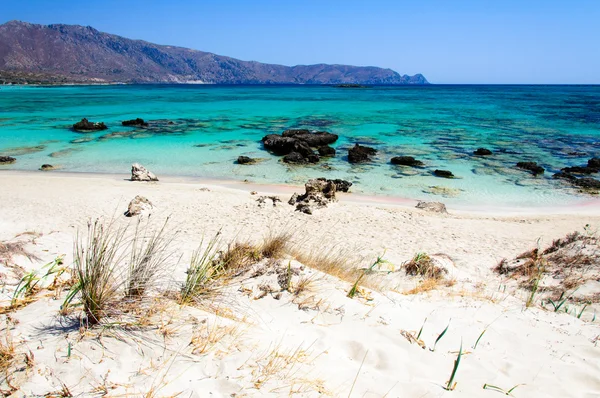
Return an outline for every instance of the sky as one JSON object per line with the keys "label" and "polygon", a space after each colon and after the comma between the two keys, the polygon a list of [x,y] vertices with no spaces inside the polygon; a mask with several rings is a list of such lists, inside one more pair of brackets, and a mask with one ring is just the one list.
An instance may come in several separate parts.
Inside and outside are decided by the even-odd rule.
{"label": "sky", "polygon": [[600,84],[600,0],[411,0],[342,0],[222,0],[218,1],[148,0],[0,0],[0,23],[15,20],[44,24],[59,23],[88,25],[105,32],[156,43],[182,46],[247,60],[288,65],[322,63],[378,66],[392,69],[402,74],[421,73],[434,84]]}

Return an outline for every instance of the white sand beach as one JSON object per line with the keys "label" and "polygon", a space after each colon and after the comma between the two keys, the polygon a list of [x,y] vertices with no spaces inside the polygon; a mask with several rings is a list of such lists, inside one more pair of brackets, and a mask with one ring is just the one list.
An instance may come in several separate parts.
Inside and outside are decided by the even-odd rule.
{"label": "white sand beach", "polygon": [[[511,259],[528,250],[545,247],[575,231],[592,234],[600,225],[600,201],[592,199],[583,206],[557,209],[523,210],[448,208],[448,214],[431,213],[414,208],[416,201],[371,199],[338,193],[339,201],[308,215],[296,211],[287,202],[295,188],[194,182],[167,178],[155,183],[127,181],[129,176],[85,175],[1,171],[0,176],[0,242],[23,242],[22,249],[38,259],[17,253],[0,264],[3,342],[10,338],[15,349],[1,390],[12,397],[53,396],[223,397],[297,396],[302,397],[493,397],[502,394],[488,386],[495,386],[515,397],[600,397],[600,320],[594,316],[600,305],[565,302],[574,311],[552,311],[538,299],[527,309],[528,290],[517,287],[516,281],[491,270],[504,258]],[[157,229],[168,219],[168,230],[175,235],[167,271],[160,290],[137,316],[135,326],[114,323],[86,328],[80,324],[81,311],[75,307],[66,317],[59,313],[69,288],[57,289],[50,284],[51,277],[25,304],[8,310],[20,277],[64,255],[63,265],[71,269],[75,236],[85,233],[88,220],[115,219],[118,225],[135,224],[138,217],[124,217],[129,202],[138,194],[155,204],[148,222]],[[276,261],[259,260],[245,275],[230,279],[214,297],[188,305],[180,305],[171,293],[181,289],[192,252],[220,230],[224,244],[236,241],[260,244],[269,234],[290,233],[290,250]],[[300,257],[333,252],[366,269],[381,256],[385,262],[367,277],[355,297],[347,297],[353,284],[299,262]],[[423,278],[407,275],[401,266],[420,252],[431,254],[449,272],[433,286],[424,287]],[[279,195],[282,201],[274,207],[269,200],[261,207],[256,199],[262,195]],[[461,357],[451,390],[447,385],[462,344]],[[287,288],[277,284],[282,272],[290,277]],[[599,293],[592,281],[585,288]]]}

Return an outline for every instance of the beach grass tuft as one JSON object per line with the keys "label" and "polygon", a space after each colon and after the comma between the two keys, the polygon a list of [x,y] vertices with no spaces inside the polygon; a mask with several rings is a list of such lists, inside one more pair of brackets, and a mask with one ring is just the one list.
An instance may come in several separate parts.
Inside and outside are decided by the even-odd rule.
{"label": "beach grass tuft", "polygon": [[292,232],[274,232],[270,231],[265,237],[262,244],[260,248],[260,252],[262,256],[268,258],[277,259],[281,258],[285,254],[287,250],[292,237]]}
{"label": "beach grass tuft", "polygon": [[439,279],[448,271],[436,265],[434,260],[425,252],[418,252],[412,259],[402,265],[407,275],[420,276],[429,279]]}
{"label": "beach grass tuft", "polygon": [[223,273],[223,268],[218,260],[218,248],[220,241],[220,232],[218,232],[203,248],[203,242],[199,245],[198,249],[193,252],[187,271],[186,279],[181,289],[179,300],[181,304],[190,304],[203,296],[207,296],[215,292],[218,279],[222,277]]}

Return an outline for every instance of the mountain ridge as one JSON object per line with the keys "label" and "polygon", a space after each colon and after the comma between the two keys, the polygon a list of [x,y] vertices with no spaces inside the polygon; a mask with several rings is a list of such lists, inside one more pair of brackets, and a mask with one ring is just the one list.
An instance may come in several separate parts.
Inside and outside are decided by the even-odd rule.
{"label": "mountain ridge", "polygon": [[390,69],[368,66],[356,66],[336,64],[321,64],[289,66],[241,60],[208,52],[171,45],[160,45],[141,40],[135,40],[100,31],[90,26],[59,24],[42,25],[13,20],[0,25],[0,82],[22,79],[35,82],[47,80],[59,83],[175,83],[240,84],[429,84],[422,74],[412,76],[402,75]]}

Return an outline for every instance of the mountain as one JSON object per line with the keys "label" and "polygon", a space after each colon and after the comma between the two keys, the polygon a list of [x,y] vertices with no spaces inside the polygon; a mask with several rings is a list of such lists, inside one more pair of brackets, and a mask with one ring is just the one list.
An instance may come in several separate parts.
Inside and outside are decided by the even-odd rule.
{"label": "mountain", "polygon": [[327,64],[288,66],[261,63],[252,61],[244,61],[211,53],[173,46],[159,45],[139,40],[133,40],[102,32],[90,27],[63,24],[41,25],[17,21],[10,21],[0,26],[0,82],[61,83],[109,83],[114,82],[137,83],[184,83],[188,82],[226,84],[338,84],[342,83],[365,84],[428,84],[427,80],[419,74],[413,76],[401,75],[390,69]]}

